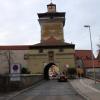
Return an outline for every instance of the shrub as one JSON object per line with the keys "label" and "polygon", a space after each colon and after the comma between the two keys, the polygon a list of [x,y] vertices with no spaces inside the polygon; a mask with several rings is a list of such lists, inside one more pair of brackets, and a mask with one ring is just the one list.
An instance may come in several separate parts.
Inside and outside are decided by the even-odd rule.
{"label": "shrub", "polygon": [[22,67],[24,68],[21,69],[21,74],[30,74],[30,73],[27,68]]}

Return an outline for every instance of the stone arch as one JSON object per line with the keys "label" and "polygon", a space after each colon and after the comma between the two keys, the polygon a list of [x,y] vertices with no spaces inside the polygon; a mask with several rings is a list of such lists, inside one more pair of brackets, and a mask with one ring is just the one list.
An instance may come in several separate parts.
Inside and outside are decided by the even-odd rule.
{"label": "stone arch", "polygon": [[45,80],[49,80],[49,68],[53,65],[57,65],[54,63],[50,63],[46,65],[44,69],[44,78]]}

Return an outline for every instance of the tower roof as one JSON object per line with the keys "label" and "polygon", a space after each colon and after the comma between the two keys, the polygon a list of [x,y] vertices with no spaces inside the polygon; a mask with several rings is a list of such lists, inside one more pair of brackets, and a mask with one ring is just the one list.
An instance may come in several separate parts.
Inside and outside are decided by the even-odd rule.
{"label": "tower roof", "polygon": [[64,17],[65,19],[65,12],[57,12],[55,13],[38,13],[38,16],[39,18],[52,16],[59,17]]}
{"label": "tower roof", "polygon": [[56,4],[53,4],[51,1],[51,3],[46,6],[56,6]]}
{"label": "tower roof", "polygon": [[60,40],[56,40],[54,37],[50,37],[50,38],[46,40],[41,43],[38,43],[30,47],[34,49],[35,48],[57,48],[61,47],[68,48],[73,48],[74,50],[75,46],[76,45],[68,43],[59,41]]}

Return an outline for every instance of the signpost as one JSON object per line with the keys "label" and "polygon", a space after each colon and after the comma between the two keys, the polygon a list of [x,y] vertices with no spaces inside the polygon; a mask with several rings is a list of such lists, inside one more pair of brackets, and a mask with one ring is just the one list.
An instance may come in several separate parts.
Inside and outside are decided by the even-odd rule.
{"label": "signpost", "polygon": [[10,81],[20,81],[21,80],[20,76],[21,70],[21,65],[19,64],[12,64],[10,67]]}

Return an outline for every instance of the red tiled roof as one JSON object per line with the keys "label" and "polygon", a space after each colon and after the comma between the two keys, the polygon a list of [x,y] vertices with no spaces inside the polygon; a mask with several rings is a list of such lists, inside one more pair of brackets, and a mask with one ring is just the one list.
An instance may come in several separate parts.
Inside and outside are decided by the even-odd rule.
{"label": "red tiled roof", "polygon": [[[77,58],[81,59],[83,62],[85,68],[92,68],[93,66],[92,60],[91,57],[91,52],[92,54],[91,50],[75,50],[75,57],[77,61]],[[94,67],[98,68],[99,67],[100,69],[100,60],[98,60],[94,59]]]}
{"label": "red tiled roof", "polygon": [[88,59],[88,58],[91,59],[91,54],[92,54],[91,50],[75,50],[75,58]]}
{"label": "red tiled roof", "polygon": [[33,50],[33,48],[36,49],[34,48],[48,47],[52,47],[61,46],[65,46],[74,48],[76,46],[73,44],[62,42],[61,41],[54,38],[55,37],[50,37],[50,38],[40,43],[39,43],[32,45],[14,45],[4,46],[0,46],[0,50],[28,50],[32,48]]}
{"label": "red tiled roof", "polygon": [[30,46],[31,45],[8,45],[10,46],[6,45],[8,46],[0,46],[0,50],[28,50]]}
{"label": "red tiled roof", "polygon": [[74,47],[76,45],[64,42],[61,41],[54,38],[55,37],[50,37],[50,38],[44,41],[43,41],[40,43],[33,45],[34,46],[69,46],[67,45],[72,46]]}
{"label": "red tiled roof", "polygon": [[[83,63],[84,61],[85,68],[93,68],[93,64],[92,60],[84,60]],[[100,61],[98,60],[94,60],[94,67],[96,68],[100,68]]]}
{"label": "red tiled roof", "polygon": [[61,41],[56,39],[56,38],[52,36],[50,37],[46,40],[43,41],[43,43],[53,43],[51,44],[56,43],[60,43]]}
{"label": "red tiled roof", "polygon": [[40,43],[39,43],[32,45],[14,45],[4,46],[0,46],[0,50],[27,50],[32,49],[35,48],[33,49],[44,47],[50,47],[63,46],[70,47],[74,48],[76,46],[73,44],[71,44],[63,42],[60,41],[55,39],[54,37],[50,37],[49,39]]}

